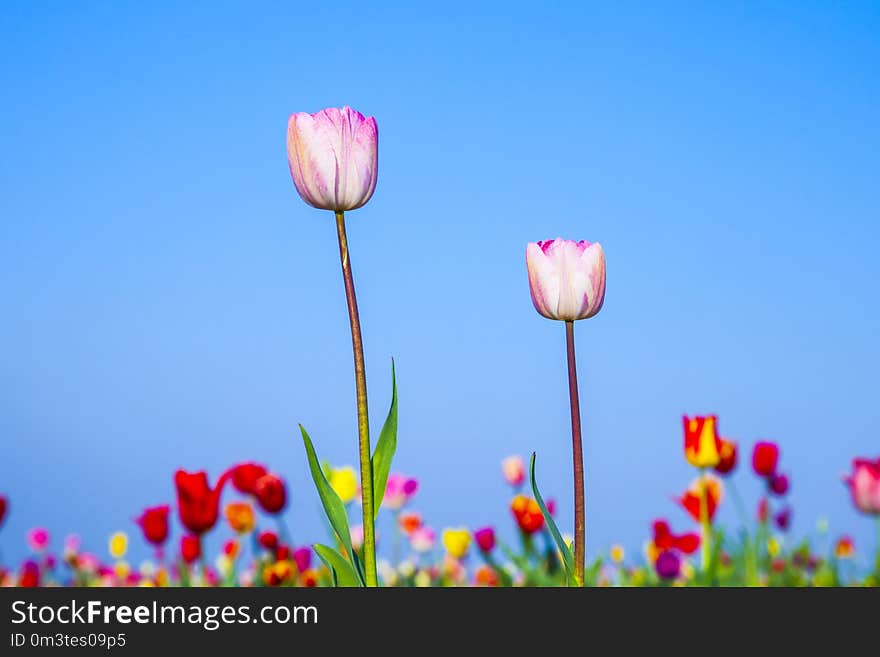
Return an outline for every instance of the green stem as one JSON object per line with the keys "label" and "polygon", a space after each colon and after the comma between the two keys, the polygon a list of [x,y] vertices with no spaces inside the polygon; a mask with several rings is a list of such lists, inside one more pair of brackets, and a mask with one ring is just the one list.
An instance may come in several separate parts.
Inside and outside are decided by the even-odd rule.
{"label": "green stem", "polygon": [[359,316],[344,221],[344,212],[336,212],[336,219],[340,256],[351,329],[354,360],[358,418],[359,451],[364,535],[364,563],[367,587],[376,587],[378,584],[375,547],[373,483],[368,416],[367,393],[363,345]]}
{"label": "green stem", "polygon": [[574,337],[574,321],[565,321],[571,419],[573,459],[575,528],[574,537],[574,585],[583,587],[585,566],[585,525],[584,474],[580,411]]}
{"label": "green stem", "polygon": [[711,528],[709,520],[708,505],[708,487],[705,475],[705,469],[701,468],[699,477],[700,487],[700,521],[702,533],[702,539],[701,543],[702,551],[702,567],[704,574],[708,574],[710,555]]}

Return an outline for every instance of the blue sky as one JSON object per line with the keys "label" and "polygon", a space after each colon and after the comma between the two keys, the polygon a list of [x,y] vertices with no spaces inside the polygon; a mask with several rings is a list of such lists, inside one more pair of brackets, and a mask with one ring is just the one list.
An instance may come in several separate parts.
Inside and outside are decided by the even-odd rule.
{"label": "blue sky", "polygon": [[[833,533],[851,533],[859,548],[873,547],[871,523],[854,512],[839,478],[855,455],[878,456],[876,381],[880,317],[876,301],[880,141],[880,7],[870,2],[515,4],[235,4],[9,2],[0,7],[0,213],[3,225],[0,246],[0,426],[4,464],[0,484],[13,509],[0,533],[3,556],[19,558],[26,529],[46,524],[57,537],[75,530],[97,551],[144,506],[172,501],[174,468],[220,470],[243,458],[266,462],[291,482],[288,522],[300,541],[324,537],[296,423],[306,424],[322,457],[340,465],[356,460],[356,428],[350,342],[332,217],[299,201],[286,168],[285,131],[289,113],[349,104],[379,120],[380,170],[376,196],[347,221],[363,324],[374,431],[388,409],[391,357],[396,358],[400,389],[400,443],[396,467],[423,482],[415,506],[433,526],[493,524],[513,534],[498,463],[507,454],[538,451],[542,488],[560,501],[560,524],[571,526],[569,429],[562,325],[537,316],[529,299],[524,259],[525,243],[558,235],[603,242],[608,264],[607,304],[598,317],[577,325],[586,457],[588,554],[618,541],[637,552],[655,516],[689,528],[689,519],[668,500],[693,477],[681,454],[681,413],[719,413],[721,432],[748,447],[759,437],[780,441],[783,467],[792,477],[795,534],[813,532],[818,516],[828,515]],[[736,479],[751,508],[760,489],[745,467]],[[729,503],[721,518],[736,522]]]}

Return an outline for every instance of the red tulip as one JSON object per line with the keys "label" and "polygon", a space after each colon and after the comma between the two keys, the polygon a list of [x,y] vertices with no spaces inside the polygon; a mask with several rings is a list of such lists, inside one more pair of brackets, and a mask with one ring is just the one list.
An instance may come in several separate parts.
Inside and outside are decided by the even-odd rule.
{"label": "red tulip", "polygon": [[495,548],[496,540],[494,529],[491,527],[485,527],[475,531],[474,536],[476,542],[480,550],[484,552],[490,552]]}
{"label": "red tulip", "polygon": [[783,496],[789,491],[790,483],[788,476],[784,474],[774,474],[769,481],[769,488],[772,493],[778,496]]}
{"label": "red tulip", "polygon": [[278,545],[275,552],[276,561],[285,561],[289,559],[291,555],[291,551],[289,547],[285,545]]}
{"label": "red tulip", "polygon": [[656,520],[653,525],[653,542],[656,549],[661,552],[672,549],[678,550],[686,554],[691,554],[699,548],[700,542],[700,538],[698,534],[694,533],[687,533],[678,535],[673,534],[667,521],[663,520]]}
{"label": "red tulip", "polygon": [[518,495],[511,501],[511,510],[520,528],[525,534],[530,535],[540,530],[544,525],[544,519],[537,502],[533,499],[522,495]]}
{"label": "red tulip", "polygon": [[763,524],[767,522],[769,518],[769,504],[767,498],[762,498],[759,503],[757,512],[757,516],[759,523]]}
{"label": "red tulip", "polygon": [[191,564],[200,558],[201,554],[201,541],[199,535],[184,535],[181,539],[181,556],[186,564]]}
{"label": "red tulip", "polygon": [[712,415],[708,416],[696,416],[692,418],[683,415],[684,443],[684,451],[687,461],[695,467],[713,467],[719,464],[720,458],[721,440],[717,434],[717,416]]}
{"label": "red tulip", "polygon": [[8,507],[8,499],[4,496],[0,496],[0,525],[1,527],[5,518]]}
{"label": "red tulip", "polygon": [[209,530],[216,524],[219,514],[219,500],[222,489],[230,475],[229,471],[223,474],[214,489],[210,487],[207,475],[204,471],[189,473],[179,469],[175,475],[175,483],[177,488],[178,508],[181,522],[187,529],[196,534],[201,534]]}
{"label": "red tulip", "polygon": [[20,576],[18,586],[29,588],[37,587],[40,585],[41,573],[39,565],[34,560],[28,560],[23,563],[21,567]]}
{"label": "red tulip", "polygon": [[779,449],[777,445],[771,442],[764,441],[755,444],[753,453],[752,462],[753,468],[756,474],[763,477],[770,477],[775,473],[778,462],[779,453]]}
{"label": "red tulip", "polygon": [[702,499],[705,490],[705,503],[708,522],[712,522],[722,495],[722,489],[720,480],[707,474],[704,478],[697,478],[690,487],[678,500],[681,505],[695,521],[701,522]]}
{"label": "red tulip", "polygon": [[270,473],[264,475],[257,480],[254,486],[254,492],[260,505],[264,512],[271,514],[279,513],[285,508],[287,498],[285,485],[282,479],[276,475]]}
{"label": "red tulip", "polygon": [[721,437],[719,452],[720,460],[714,469],[718,473],[724,475],[728,474],[734,470],[737,464],[737,444]]}
{"label": "red tulip", "polygon": [[136,519],[137,524],[142,528],[145,540],[156,546],[160,546],[166,541],[169,531],[168,517],[171,508],[167,505],[163,505],[145,509],[139,518]]}
{"label": "red tulip", "polygon": [[258,540],[259,544],[266,549],[271,551],[276,549],[278,545],[278,536],[273,532],[269,531],[265,531],[259,534]]}
{"label": "red tulip", "polygon": [[267,473],[267,469],[263,466],[252,462],[246,462],[234,466],[231,470],[232,483],[235,489],[244,494],[255,494],[255,486],[258,479]]}

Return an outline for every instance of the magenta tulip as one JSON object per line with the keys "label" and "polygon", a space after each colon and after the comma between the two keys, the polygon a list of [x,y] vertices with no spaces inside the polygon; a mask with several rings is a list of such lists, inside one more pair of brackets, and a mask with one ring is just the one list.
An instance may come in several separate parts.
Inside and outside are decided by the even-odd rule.
{"label": "magenta tulip", "polygon": [[602,307],[605,295],[606,270],[604,253],[600,244],[583,241],[574,241],[559,238],[527,244],[526,259],[531,295],[536,310],[544,317],[555,320],[571,321],[589,318],[597,314]]}
{"label": "magenta tulip", "polygon": [[341,212],[360,208],[369,201],[375,189],[377,178],[378,129],[374,117],[366,118],[360,113],[346,106],[341,109],[328,108],[314,114],[302,112],[292,114],[288,123],[287,145],[290,170],[297,190],[304,201],[315,208]]}

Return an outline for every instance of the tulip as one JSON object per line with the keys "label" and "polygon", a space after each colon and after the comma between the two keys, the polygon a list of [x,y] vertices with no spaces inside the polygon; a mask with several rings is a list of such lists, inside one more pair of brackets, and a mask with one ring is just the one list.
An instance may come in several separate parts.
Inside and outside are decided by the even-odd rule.
{"label": "tulip", "polygon": [[726,475],[730,473],[736,468],[738,455],[738,448],[737,443],[720,437],[719,460],[718,464],[714,468],[715,472],[722,475]]}
{"label": "tulip", "polygon": [[399,516],[398,524],[401,530],[404,534],[409,535],[421,527],[423,523],[421,515],[417,513],[404,513]]}
{"label": "tulip", "polygon": [[699,477],[693,481],[690,487],[678,500],[681,505],[695,521],[701,522],[703,500],[705,500],[705,514],[709,522],[713,520],[719,503],[722,497],[722,486],[720,480],[710,475]]}
{"label": "tulip", "polygon": [[843,478],[849,489],[853,503],[858,510],[865,514],[880,515],[880,458],[875,461],[863,458],[853,459],[851,476]]}
{"label": "tulip", "polygon": [[431,527],[423,526],[413,532],[410,536],[410,544],[413,550],[419,553],[424,553],[428,552],[433,548],[436,538],[435,532]]}
{"label": "tulip", "polygon": [[291,555],[291,549],[286,545],[279,544],[275,550],[275,561],[284,561],[290,559]]}
{"label": "tulip", "polygon": [[374,117],[368,118],[347,106],[341,109],[327,108],[315,114],[302,112],[291,114],[288,124],[287,142],[290,171],[297,191],[305,202],[315,208],[340,212],[358,209],[369,201],[375,189],[377,176],[378,131]]}
{"label": "tulip", "polygon": [[852,557],[855,553],[855,547],[852,538],[848,536],[843,536],[836,542],[834,551],[835,555],[838,559],[847,559]]}
{"label": "tulip", "polygon": [[263,466],[252,462],[246,462],[234,466],[231,470],[231,478],[234,488],[242,494],[254,495],[256,482],[267,473],[267,469]]}
{"label": "tulip", "polygon": [[779,449],[777,445],[771,442],[762,441],[755,444],[753,452],[752,463],[753,469],[757,475],[766,478],[775,474],[779,456]]}
{"label": "tulip", "polygon": [[609,555],[613,563],[619,564],[622,563],[625,557],[625,552],[623,546],[619,544],[615,544],[611,546],[609,551]]}
{"label": "tulip", "polygon": [[179,469],[175,474],[175,481],[178,499],[178,509],[181,523],[190,531],[196,534],[202,534],[212,528],[216,524],[219,514],[219,501],[223,486],[231,475],[230,471],[223,474],[214,489],[210,487],[207,475],[204,471],[189,473]]}
{"label": "tulip", "polygon": [[357,476],[353,468],[349,466],[345,466],[337,469],[331,469],[328,480],[330,485],[344,504],[350,503],[356,496],[358,492],[358,485]]}
{"label": "tulip", "polygon": [[657,574],[661,579],[668,580],[677,578],[680,574],[681,570],[681,560],[677,553],[673,551],[664,551],[658,557],[655,563],[655,569]]}
{"label": "tulip", "polygon": [[258,544],[267,550],[273,551],[278,547],[279,541],[276,533],[269,531],[262,531],[258,537]]}
{"label": "tulip", "polygon": [[180,548],[183,561],[188,564],[192,564],[201,557],[201,543],[199,535],[195,534],[191,535],[184,535],[181,539],[181,544]]}
{"label": "tulip", "polygon": [[518,455],[514,455],[506,458],[502,461],[502,471],[505,481],[510,485],[516,488],[522,485],[525,479],[525,465],[522,457]]}
{"label": "tulip", "polygon": [[141,527],[145,540],[158,547],[164,544],[168,536],[169,530],[168,519],[170,508],[168,505],[162,505],[145,509],[139,518],[136,519],[137,524]]}
{"label": "tulip", "polygon": [[496,571],[492,567],[484,565],[478,568],[475,573],[475,583],[477,586],[496,587],[500,585],[500,579]]}
{"label": "tulip", "polygon": [[29,531],[27,535],[27,542],[30,548],[34,552],[43,552],[48,548],[50,537],[48,531],[44,528],[36,528]]}
{"label": "tulip", "polygon": [[261,508],[265,513],[272,514],[278,514],[285,508],[287,499],[286,488],[283,480],[275,474],[268,473],[256,480],[254,487],[254,493]]}
{"label": "tulip", "polygon": [[471,536],[468,530],[464,527],[455,529],[448,528],[443,531],[442,537],[443,543],[450,557],[454,559],[461,559],[467,554],[471,540]]}
{"label": "tulip", "polygon": [[717,466],[720,462],[721,440],[717,433],[717,417],[713,415],[705,417],[699,416],[691,418],[683,415],[685,457],[690,464],[700,468]]}
{"label": "tulip", "polygon": [[110,555],[115,559],[119,559],[123,558],[127,551],[128,543],[128,538],[126,533],[119,531],[112,534],[109,540],[108,550]]}
{"label": "tulip", "polygon": [[539,314],[551,320],[572,321],[589,318],[597,314],[603,305],[605,293],[605,257],[600,243],[578,242],[559,238],[527,244],[526,261],[531,294],[534,305]]}
{"label": "tulip", "polygon": [[474,538],[477,545],[481,551],[487,553],[492,551],[496,544],[496,538],[494,529],[491,527],[484,527],[474,532]]}
{"label": "tulip", "polygon": [[784,474],[774,474],[769,480],[769,489],[774,495],[783,496],[789,491],[790,483],[788,476]]}
{"label": "tulip", "polygon": [[377,502],[374,498],[364,352],[360,321],[344,218],[345,212],[362,206],[369,201],[375,189],[377,173],[378,132],[375,118],[367,118],[347,106],[341,109],[329,108],[315,114],[295,113],[289,119],[287,136],[288,158],[295,187],[305,202],[316,208],[330,210],[335,213],[340,256],[352,339],[355,373],[362,511],[364,531],[364,546],[363,561],[366,585],[374,588],[378,583],[375,548],[374,508]]}
{"label": "tulip", "polygon": [[792,511],[790,507],[787,507],[774,515],[774,522],[780,530],[785,531],[790,527]]}
{"label": "tulip", "polygon": [[527,535],[531,535],[542,529],[544,525],[544,519],[539,506],[535,500],[523,495],[518,495],[511,501],[511,510],[518,525],[523,532]]}
{"label": "tulip", "polygon": [[255,518],[253,508],[247,502],[234,502],[227,505],[225,509],[225,516],[231,529],[240,534],[244,534],[253,531],[255,524]]}
{"label": "tulip", "polygon": [[310,568],[312,550],[307,547],[302,547],[295,550],[292,555],[294,563],[296,564],[298,572],[303,573]]}
{"label": "tulip", "polygon": [[677,535],[672,532],[668,523],[664,520],[658,520],[653,523],[653,545],[657,553],[668,550],[677,550],[687,554],[691,554],[699,548],[700,542],[700,538],[698,534],[692,533],[688,533]]}
{"label": "tulip", "polygon": [[8,499],[4,496],[0,495],[0,527],[2,527],[3,522],[5,518],[8,508]]}
{"label": "tulip", "polygon": [[31,588],[40,586],[41,573],[39,564],[32,560],[27,560],[22,564],[20,572],[18,586],[24,588]]}
{"label": "tulip", "polygon": [[350,528],[350,537],[353,549],[359,550],[363,547],[364,543],[364,529],[363,525],[355,525]]}
{"label": "tulip", "polygon": [[385,493],[383,498],[382,505],[394,511],[401,509],[415,494],[418,488],[418,481],[413,478],[409,478],[397,473],[391,473],[388,478]]}
{"label": "tulip", "polygon": [[600,243],[576,242],[559,238],[527,244],[526,259],[531,298],[538,313],[547,318],[565,322],[572,435],[575,531],[573,584],[583,586],[585,565],[585,530],[583,454],[574,337],[574,321],[594,317],[604,304],[606,272],[604,253]]}
{"label": "tulip", "polygon": [[240,546],[239,542],[235,539],[230,539],[224,542],[222,550],[224,555],[230,559],[234,560],[238,555],[240,551]]}

